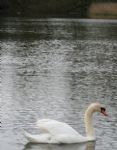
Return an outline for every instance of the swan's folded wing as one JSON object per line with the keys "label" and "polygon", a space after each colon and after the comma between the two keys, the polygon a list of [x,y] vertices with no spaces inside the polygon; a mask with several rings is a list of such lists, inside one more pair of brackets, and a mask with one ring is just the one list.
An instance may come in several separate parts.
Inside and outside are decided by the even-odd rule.
{"label": "swan's folded wing", "polygon": [[76,136],[83,137],[69,125],[65,123],[54,120],[48,119],[41,119],[43,120],[38,120],[37,122],[37,126],[38,126],[40,130],[42,130],[46,132],[48,132],[52,135],[56,135],[65,134],[73,136]]}

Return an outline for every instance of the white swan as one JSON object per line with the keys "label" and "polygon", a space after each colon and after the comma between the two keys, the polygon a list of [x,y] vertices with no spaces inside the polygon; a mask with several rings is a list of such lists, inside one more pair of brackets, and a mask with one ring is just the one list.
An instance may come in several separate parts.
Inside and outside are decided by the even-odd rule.
{"label": "white swan", "polygon": [[73,143],[79,143],[83,142],[94,141],[95,139],[93,127],[92,122],[92,116],[94,112],[99,112],[107,116],[106,109],[99,103],[92,103],[87,109],[85,113],[84,122],[85,120],[86,134],[87,136],[85,137],[81,135],[76,131],[69,125],[65,123],[61,122],[55,120],[47,119],[38,120],[37,123],[38,128],[43,132],[42,134],[34,135],[31,134],[25,131],[24,134],[27,139],[31,142],[36,143],[51,143],[55,144],[68,143],[68,144]]}

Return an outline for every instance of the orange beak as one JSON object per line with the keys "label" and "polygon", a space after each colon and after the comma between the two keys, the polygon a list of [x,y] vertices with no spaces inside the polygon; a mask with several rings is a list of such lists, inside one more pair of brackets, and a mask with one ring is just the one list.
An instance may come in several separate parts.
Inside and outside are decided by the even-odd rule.
{"label": "orange beak", "polygon": [[101,112],[104,116],[108,116],[107,112],[103,110]]}

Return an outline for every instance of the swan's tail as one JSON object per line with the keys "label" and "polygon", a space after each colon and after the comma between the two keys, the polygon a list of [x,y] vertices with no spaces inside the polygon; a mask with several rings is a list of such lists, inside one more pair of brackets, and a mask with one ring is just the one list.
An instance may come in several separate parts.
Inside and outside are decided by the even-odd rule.
{"label": "swan's tail", "polygon": [[24,135],[27,139],[29,142],[34,143],[49,143],[50,139],[50,135],[49,134],[45,134],[35,135],[31,134],[24,130]]}
{"label": "swan's tail", "polygon": [[34,137],[35,136],[31,134],[24,130],[24,135],[27,139],[29,142],[34,142],[35,141]]}

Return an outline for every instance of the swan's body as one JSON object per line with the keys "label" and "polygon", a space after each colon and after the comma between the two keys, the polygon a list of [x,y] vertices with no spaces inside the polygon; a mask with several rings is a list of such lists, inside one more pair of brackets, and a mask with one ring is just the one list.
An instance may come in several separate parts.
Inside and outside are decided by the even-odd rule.
{"label": "swan's body", "polygon": [[[86,131],[87,137],[85,137],[81,135],[69,125],[65,123],[54,120],[48,119],[44,119],[37,121],[37,125],[40,130],[44,132],[43,133],[38,135],[33,135],[29,133],[25,132],[25,135],[27,139],[31,142],[40,143],[52,143],[56,144],[65,143],[78,143],[91,141],[95,140],[95,138],[92,123],[92,116],[95,111],[99,111],[103,113],[105,115],[106,115],[105,110],[99,103],[94,103],[89,106],[85,113],[85,119]],[[103,112],[101,111],[101,107],[104,111]]]}
{"label": "swan's body", "polygon": [[68,124],[54,120],[48,119],[44,119],[37,121],[37,125],[42,132],[43,130],[43,133],[39,135],[32,135],[26,132],[25,131],[25,135],[30,142],[43,143],[55,143],[53,144],[58,143],[56,144],[65,143],[76,143],[80,142],[79,143],[83,142],[90,141],[94,140],[94,138],[86,137],[84,137],[81,135],[70,126]]}

